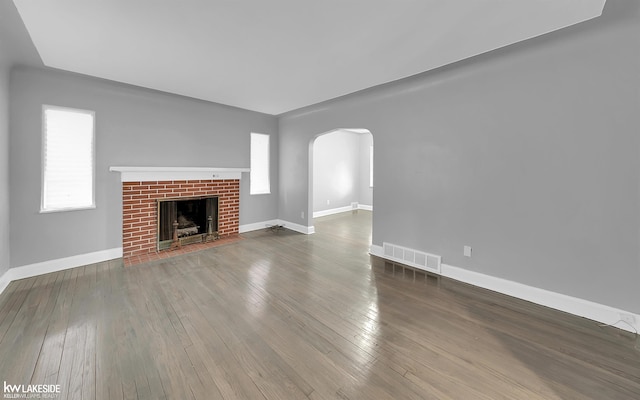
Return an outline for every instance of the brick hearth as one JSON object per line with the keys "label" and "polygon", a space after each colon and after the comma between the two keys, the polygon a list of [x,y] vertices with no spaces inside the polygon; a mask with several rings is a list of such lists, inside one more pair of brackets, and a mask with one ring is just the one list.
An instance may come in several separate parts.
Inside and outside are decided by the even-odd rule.
{"label": "brick hearth", "polygon": [[[183,180],[126,182],[122,182],[123,204],[123,257],[127,260],[133,257],[157,254],[157,240],[158,204],[157,199],[170,198],[179,198],[203,196],[219,196],[219,213],[218,232],[221,239],[227,239],[238,235],[239,229],[239,179],[225,179],[223,180]],[[181,252],[186,251],[192,246],[193,250],[197,250],[203,247],[196,245],[182,247]],[[165,250],[160,253],[164,253],[171,250]]]}

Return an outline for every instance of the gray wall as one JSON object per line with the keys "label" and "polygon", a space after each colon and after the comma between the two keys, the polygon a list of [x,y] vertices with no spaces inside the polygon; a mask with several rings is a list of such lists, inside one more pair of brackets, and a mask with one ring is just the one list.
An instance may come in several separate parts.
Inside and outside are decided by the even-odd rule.
{"label": "gray wall", "polygon": [[0,1],[0,276],[10,268],[10,212],[9,158],[9,140],[10,136],[9,129],[10,103],[9,99],[10,87],[10,69],[17,64],[23,64],[42,65],[39,57],[32,44],[30,39],[14,5],[12,1]]}
{"label": "gray wall", "polygon": [[[309,144],[315,135],[340,127],[354,126],[371,130],[375,142],[373,244],[388,242],[442,255],[444,263],[634,312],[640,312],[640,259],[639,255],[640,231],[640,98],[640,2],[625,0],[609,0],[601,18],[411,78],[365,91],[280,116],[280,218],[309,226]],[[463,245],[473,246],[473,258],[462,257]]]}
{"label": "gray wall", "polygon": [[[250,167],[250,132],[270,133],[273,141],[272,185],[277,185],[277,119],[272,116],[59,71],[31,68],[16,68],[11,73],[11,138],[10,143],[11,231],[12,267],[103,250],[121,247],[121,187],[119,174],[107,171],[110,166],[183,166]],[[96,209],[79,211],[40,214],[41,148],[41,108],[44,104],[94,110],[96,115]],[[277,195],[249,196],[248,173],[244,175],[241,186],[241,224],[253,223],[277,218]]]}
{"label": "gray wall", "polygon": [[[371,195],[361,199],[361,194],[367,194],[363,189],[364,185],[368,186],[368,145],[366,149],[366,153],[362,151],[363,143],[367,143],[366,136],[370,139],[371,135],[342,130],[338,130],[318,137],[313,144],[313,211],[315,212],[350,206],[354,202],[370,205]],[[329,199],[330,204],[326,204]]]}
{"label": "gray wall", "polygon": [[[10,215],[9,206],[9,124],[8,120],[9,114],[9,66],[6,61],[0,58],[0,277],[8,270],[10,263],[9,226]],[[2,47],[2,43],[0,40],[0,55],[6,54],[6,50]]]}
{"label": "gray wall", "polygon": [[359,185],[359,191],[358,198],[361,205],[373,206],[373,189],[370,185],[370,147],[373,146],[373,136],[369,133],[366,134],[361,134],[359,137],[360,169],[359,167],[360,177],[358,181]]}

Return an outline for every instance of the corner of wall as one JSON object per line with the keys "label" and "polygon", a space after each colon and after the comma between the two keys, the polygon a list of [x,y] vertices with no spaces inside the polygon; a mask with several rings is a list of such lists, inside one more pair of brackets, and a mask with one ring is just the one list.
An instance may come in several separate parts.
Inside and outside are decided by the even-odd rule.
{"label": "corner of wall", "polygon": [[0,127],[0,289],[2,289],[4,274],[9,270],[10,264],[10,238],[9,221],[10,217],[9,202],[9,116],[9,94],[10,68],[6,65],[0,65],[0,121],[2,121]]}

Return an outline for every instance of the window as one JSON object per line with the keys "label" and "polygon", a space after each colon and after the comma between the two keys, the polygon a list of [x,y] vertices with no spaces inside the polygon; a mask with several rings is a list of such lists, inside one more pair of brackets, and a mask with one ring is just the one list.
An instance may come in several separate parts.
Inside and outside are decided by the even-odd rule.
{"label": "window", "polygon": [[250,194],[270,194],[269,165],[269,135],[256,133],[251,133],[250,186]]}
{"label": "window", "polygon": [[94,112],[90,111],[65,108],[45,105],[43,109],[42,187],[41,212],[47,212],[91,208],[95,208],[94,191],[94,165],[95,161],[94,152]]}

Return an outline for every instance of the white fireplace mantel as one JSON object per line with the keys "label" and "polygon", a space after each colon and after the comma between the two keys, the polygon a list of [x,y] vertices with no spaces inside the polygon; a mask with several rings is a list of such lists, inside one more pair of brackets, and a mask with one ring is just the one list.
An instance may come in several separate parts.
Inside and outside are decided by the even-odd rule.
{"label": "white fireplace mantel", "polygon": [[250,168],[228,168],[206,167],[151,167],[129,166],[111,166],[108,171],[115,172],[120,172],[121,178],[121,182],[162,181],[175,180],[212,180],[235,179],[241,179],[242,172],[249,172]]}

